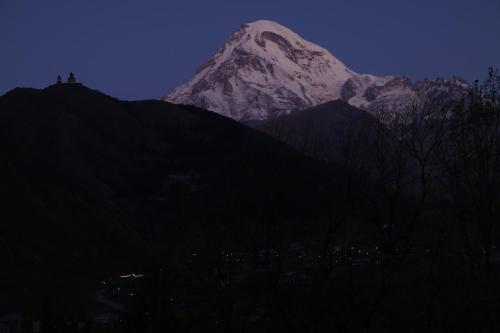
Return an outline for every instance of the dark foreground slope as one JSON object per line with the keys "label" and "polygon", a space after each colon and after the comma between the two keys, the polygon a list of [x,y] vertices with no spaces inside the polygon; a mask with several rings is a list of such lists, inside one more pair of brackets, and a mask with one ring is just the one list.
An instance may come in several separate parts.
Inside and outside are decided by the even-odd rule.
{"label": "dark foreground slope", "polygon": [[322,104],[300,112],[295,112],[265,121],[255,122],[250,125],[292,146],[310,156],[321,160],[334,161],[341,161],[346,159],[348,155],[355,150],[359,151],[360,158],[368,159],[370,154],[368,146],[374,142],[374,129],[379,123],[372,115],[365,111],[356,108],[343,101],[337,100]]}
{"label": "dark foreground slope", "polygon": [[[434,164],[438,166],[443,156],[460,159],[451,173],[440,168],[427,170],[437,174],[419,186],[420,179],[412,176],[416,157],[408,148],[411,137],[400,140],[365,113],[338,102],[269,121],[266,131],[316,159],[307,158],[296,150],[266,135],[208,111],[156,101],[123,102],[78,85],[61,85],[42,90],[16,89],[0,98],[0,314],[21,311],[31,332],[30,319],[42,321],[43,332],[263,332],[444,332],[499,331],[499,256],[496,228],[486,234],[483,221],[496,221],[498,197],[491,184],[497,184],[498,168],[491,169],[491,178],[471,177],[478,164],[474,157],[485,152],[469,146],[466,154],[446,154],[446,149],[438,150]],[[498,110],[480,106],[470,111],[472,121],[484,116],[487,126],[498,124]],[[458,188],[445,184],[451,175],[461,181]],[[468,143],[455,136],[450,131],[449,143]],[[498,146],[492,144],[491,157],[497,159]],[[484,204],[492,203],[489,217],[485,215]],[[68,323],[87,323],[80,330]],[[118,277],[131,272],[144,274],[140,278],[134,275]]]}
{"label": "dark foreground slope", "polygon": [[[320,198],[326,198],[328,177],[321,165],[267,136],[219,115],[197,108],[180,106],[158,101],[128,102],[118,100],[80,85],[59,85],[42,90],[16,89],[0,97],[0,198],[1,202],[0,253],[2,265],[2,288],[12,290],[10,298],[21,299],[21,294],[29,298],[39,288],[61,288],[65,283],[74,290],[73,284],[107,274],[142,268],[146,262],[168,248],[177,248],[181,233],[188,234],[199,226],[221,225],[228,230],[243,230],[247,221],[256,221],[314,219],[322,214]],[[190,244],[198,241],[194,233],[184,239]]]}

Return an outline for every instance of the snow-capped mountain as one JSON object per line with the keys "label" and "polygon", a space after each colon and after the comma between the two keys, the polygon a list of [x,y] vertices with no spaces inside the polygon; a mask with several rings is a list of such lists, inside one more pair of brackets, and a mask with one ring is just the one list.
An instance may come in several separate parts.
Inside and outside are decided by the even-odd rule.
{"label": "snow-capped mountain", "polygon": [[370,111],[381,106],[395,107],[429,90],[461,92],[467,87],[466,83],[458,79],[446,80],[430,80],[413,83],[405,77],[381,77],[365,74],[359,74],[351,70],[327,50],[306,40],[287,28],[271,21],[260,20],[242,26],[232,34],[223,47],[208,61],[199,68],[192,79],[165,95],[162,99],[176,103],[196,105],[222,114],[238,120],[264,119],[280,114],[308,108],[331,100],[342,99],[357,107]]}

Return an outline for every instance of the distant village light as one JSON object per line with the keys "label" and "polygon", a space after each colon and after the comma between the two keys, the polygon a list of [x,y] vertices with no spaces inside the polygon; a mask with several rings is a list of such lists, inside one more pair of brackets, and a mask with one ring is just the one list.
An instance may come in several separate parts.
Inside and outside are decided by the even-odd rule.
{"label": "distant village light", "polygon": [[120,278],[141,278],[145,276],[142,274],[138,274],[132,273],[130,274],[120,275]]}

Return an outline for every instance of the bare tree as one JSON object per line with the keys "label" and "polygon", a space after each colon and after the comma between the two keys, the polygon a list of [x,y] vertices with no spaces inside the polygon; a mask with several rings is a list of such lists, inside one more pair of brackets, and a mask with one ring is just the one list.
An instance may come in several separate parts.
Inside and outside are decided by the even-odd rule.
{"label": "bare tree", "polygon": [[446,139],[447,152],[442,154],[440,159],[446,176],[448,192],[461,228],[465,247],[469,258],[478,257],[488,272],[492,261],[495,245],[496,225],[499,215],[500,194],[498,190],[500,179],[500,78],[497,71],[490,68],[486,81],[481,84],[477,82],[467,101],[460,107],[456,108],[453,113]]}

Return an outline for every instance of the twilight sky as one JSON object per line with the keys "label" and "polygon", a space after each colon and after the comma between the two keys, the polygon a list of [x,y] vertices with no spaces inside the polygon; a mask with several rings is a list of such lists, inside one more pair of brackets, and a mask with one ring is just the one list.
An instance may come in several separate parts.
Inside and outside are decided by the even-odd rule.
{"label": "twilight sky", "polygon": [[210,57],[239,25],[261,19],[273,20],[290,28],[303,37],[324,47],[354,71],[379,75],[406,75],[412,78],[460,76],[470,81],[483,78],[489,66],[500,67],[500,0],[252,0],[134,0],[0,0],[0,95],[17,86],[27,86],[41,88],[53,83],[59,72],[66,77],[68,72],[74,71],[78,79],[88,86],[123,99],[157,98],[190,78],[198,66]]}

